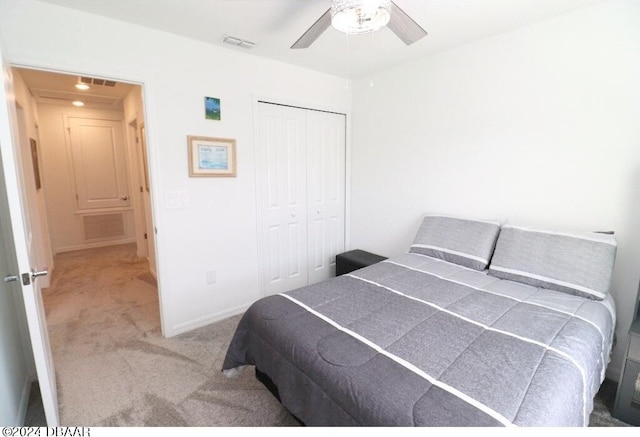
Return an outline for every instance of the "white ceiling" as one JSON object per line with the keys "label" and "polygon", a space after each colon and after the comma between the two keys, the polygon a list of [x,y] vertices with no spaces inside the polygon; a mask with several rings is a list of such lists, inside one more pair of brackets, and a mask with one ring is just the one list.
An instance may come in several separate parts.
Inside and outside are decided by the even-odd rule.
{"label": "white ceiling", "polygon": [[[292,50],[290,46],[330,7],[331,0],[41,0],[46,2],[84,11],[180,35],[213,44],[340,76],[355,78],[371,74],[374,68],[379,70],[440,51],[607,0],[394,0],[396,4],[406,12],[428,32],[428,36],[410,46],[406,46],[389,29],[384,28],[374,34],[347,37],[331,27],[308,49]],[[225,34],[250,41],[257,45],[250,50],[222,44]]]}

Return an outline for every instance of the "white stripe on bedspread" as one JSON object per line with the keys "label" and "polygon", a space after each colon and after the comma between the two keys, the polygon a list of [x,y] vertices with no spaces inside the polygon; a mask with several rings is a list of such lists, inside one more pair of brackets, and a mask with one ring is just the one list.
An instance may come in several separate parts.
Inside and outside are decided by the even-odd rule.
{"label": "white stripe on bedspread", "polygon": [[588,423],[589,417],[587,410],[587,380],[585,370],[571,356],[560,350],[541,342],[502,330],[491,327],[487,325],[468,318],[439,306],[433,303],[405,294],[392,288],[364,278],[351,274],[346,275],[347,276],[385,289],[408,299],[425,304],[433,308],[480,327],[486,330],[494,332],[518,339],[525,342],[537,345],[564,358],[575,366],[581,375],[583,386],[583,423],[585,427]]}
{"label": "white stripe on bedspread", "polygon": [[307,311],[339,330],[349,335],[370,347],[379,353],[389,358],[436,386],[450,393],[487,414],[506,426],[512,427],[516,426],[502,415],[485,405],[454,388],[438,380],[407,361],[385,350],[376,344],[356,333],[340,325],[336,322],[287,294],[280,293],[279,295],[287,299],[303,308]]}
{"label": "white stripe on bedspread", "polygon": [[495,270],[516,275],[524,276],[525,277],[535,279],[549,283],[554,284],[558,286],[572,288],[597,297],[603,300],[606,294],[596,290],[573,283],[557,280],[549,277],[527,272],[494,265],[492,264],[491,268]]}
{"label": "white stripe on bedspread", "polygon": [[475,260],[483,263],[488,264],[489,260],[481,257],[466,253],[452,250],[446,248],[438,247],[440,246],[428,245],[415,243],[410,247],[415,248],[422,248],[445,252],[454,255],[469,259]]}

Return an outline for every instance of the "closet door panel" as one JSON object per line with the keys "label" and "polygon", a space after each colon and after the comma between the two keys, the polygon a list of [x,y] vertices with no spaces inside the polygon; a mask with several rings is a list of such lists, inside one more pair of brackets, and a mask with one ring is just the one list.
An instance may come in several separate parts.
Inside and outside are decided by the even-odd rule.
{"label": "closet door panel", "polygon": [[308,198],[307,210],[310,224],[308,237],[309,241],[309,283],[315,283],[335,276],[335,256],[344,251],[345,229],[345,178],[346,130],[345,115],[315,111],[307,111],[307,129],[306,138],[308,158],[307,168]]}
{"label": "closet door panel", "polygon": [[266,104],[259,105],[256,151],[257,163],[257,191],[259,218],[259,251],[263,277],[262,282],[263,294],[270,295],[300,287],[307,284],[307,246],[306,173],[305,126],[305,114],[292,108]]}

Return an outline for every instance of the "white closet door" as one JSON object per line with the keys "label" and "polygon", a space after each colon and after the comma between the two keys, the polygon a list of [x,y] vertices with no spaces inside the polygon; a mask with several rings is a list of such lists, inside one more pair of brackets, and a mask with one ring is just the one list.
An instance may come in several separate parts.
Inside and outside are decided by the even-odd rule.
{"label": "white closet door", "polygon": [[308,284],[315,283],[335,276],[335,256],[344,251],[345,241],[345,162],[346,136],[345,116],[341,114],[313,111],[307,111],[306,138],[308,155],[307,172],[307,204],[309,221],[308,236]]}
{"label": "white closet door", "polygon": [[335,256],[344,250],[345,230],[345,177],[346,123],[344,115],[264,103],[258,103],[257,145],[258,229],[260,268],[262,275],[262,289],[264,296],[291,290],[335,276]]}
{"label": "white closet door", "polygon": [[259,212],[260,263],[263,276],[262,285],[264,295],[270,295],[307,285],[307,220],[306,197],[306,164],[307,160],[305,144],[305,112],[289,107],[260,103],[258,116],[257,165],[257,173]]}

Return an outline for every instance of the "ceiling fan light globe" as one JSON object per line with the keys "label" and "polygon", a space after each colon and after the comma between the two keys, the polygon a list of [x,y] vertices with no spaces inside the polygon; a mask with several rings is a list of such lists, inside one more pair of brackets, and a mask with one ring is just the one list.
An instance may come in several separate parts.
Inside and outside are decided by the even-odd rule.
{"label": "ceiling fan light globe", "polygon": [[334,0],[331,7],[332,26],[342,32],[349,34],[361,34],[375,31],[387,25],[390,19],[391,0]]}

